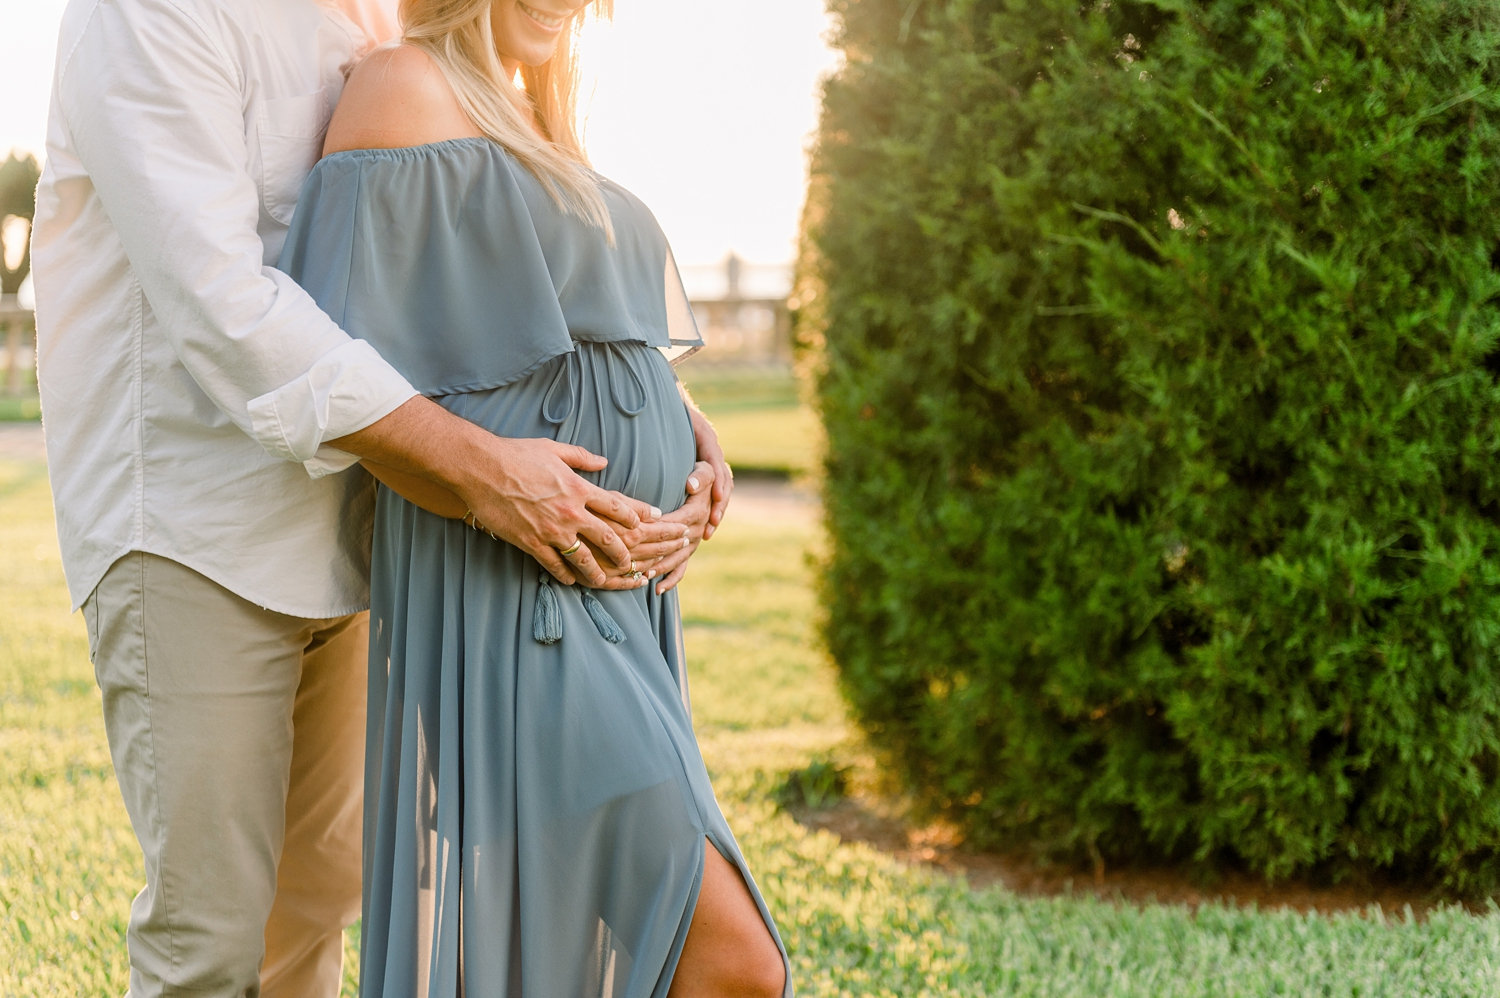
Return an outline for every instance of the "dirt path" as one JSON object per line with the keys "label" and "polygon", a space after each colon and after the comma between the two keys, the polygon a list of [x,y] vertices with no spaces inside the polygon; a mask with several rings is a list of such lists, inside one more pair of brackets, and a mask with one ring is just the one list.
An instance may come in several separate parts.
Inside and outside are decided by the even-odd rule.
{"label": "dirt path", "polygon": [[737,478],[728,516],[763,521],[814,523],[819,515],[819,505],[816,491],[812,486],[779,478],[741,474]]}

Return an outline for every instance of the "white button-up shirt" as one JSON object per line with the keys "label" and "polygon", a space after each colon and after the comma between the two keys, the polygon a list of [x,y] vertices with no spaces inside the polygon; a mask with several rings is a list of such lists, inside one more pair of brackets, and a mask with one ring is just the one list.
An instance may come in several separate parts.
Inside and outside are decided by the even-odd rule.
{"label": "white button-up shirt", "polygon": [[350,338],[292,281],[274,268],[302,182],[319,155],[324,131],[347,71],[372,42],[348,16],[316,0],[71,0],[63,18],[33,242],[40,385],[46,443],[65,572],[75,607],[86,599],[110,564],[129,551],[143,551],[173,559],[262,607],[303,617],[334,617],[367,605],[370,480],[359,470],[336,475],[355,459],[324,444],[386,416],[415,393],[367,344]]}

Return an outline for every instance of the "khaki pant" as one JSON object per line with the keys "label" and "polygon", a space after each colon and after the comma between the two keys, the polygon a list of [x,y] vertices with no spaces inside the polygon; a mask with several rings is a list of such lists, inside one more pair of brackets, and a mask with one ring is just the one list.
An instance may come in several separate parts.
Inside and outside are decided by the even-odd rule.
{"label": "khaki pant", "polygon": [[132,905],[128,937],[131,998],[178,995],[335,998],[341,985],[342,929],[359,917],[361,795],[367,635],[366,614],[317,621],[262,610],[173,561],[136,552],[115,562],[84,606],[111,753],[124,801],[144,855],[147,883]]}

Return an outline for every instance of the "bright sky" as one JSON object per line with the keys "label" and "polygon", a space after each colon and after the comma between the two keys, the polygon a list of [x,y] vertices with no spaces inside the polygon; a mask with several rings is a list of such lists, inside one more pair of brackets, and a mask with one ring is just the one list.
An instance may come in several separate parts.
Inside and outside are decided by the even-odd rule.
{"label": "bright sky", "polygon": [[[654,210],[683,265],[714,263],[732,250],[753,262],[776,263],[791,260],[805,185],[807,141],[817,122],[817,80],[837,63],[823,38],[829,27],[822,0],[617,0],[615,22],[592,30],[585,53],[584,75],[597,77],[585,93],[586,141],[596,168],[636,193]],[[57,24],[66,0],[6,0],[0,16],[0,159],[10,147],[41,152]]]}

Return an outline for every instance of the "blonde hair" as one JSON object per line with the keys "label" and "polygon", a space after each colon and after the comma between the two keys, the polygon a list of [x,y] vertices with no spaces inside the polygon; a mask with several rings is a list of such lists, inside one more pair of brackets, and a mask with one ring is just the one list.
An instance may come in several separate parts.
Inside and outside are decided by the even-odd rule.
{"label": "blonde hair", "polygon": [[492,0],[400,0],[399,13],[405,42],[422,49],[437,63],[466,113],[481,133],[507,150],[538,179],[562,208],[602,228],[613,239],[611,220],[576,130],[576,105],[579,76],[575,43],[588,8],[598,17],[612,17],[614,0],[595,0],[572,14],[551,59],[537,67],[521,66],[522,87],[518,89],[500,61],[491,21]]}

